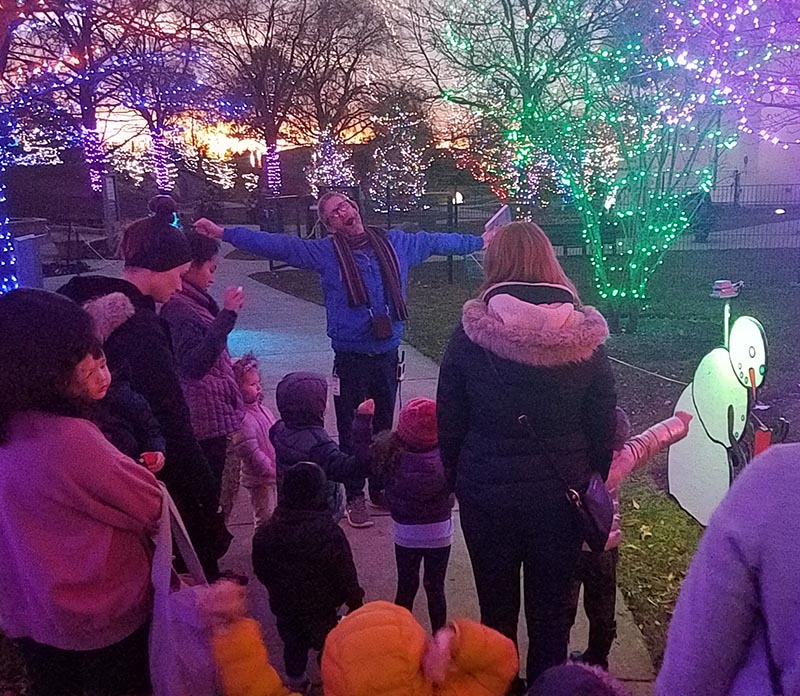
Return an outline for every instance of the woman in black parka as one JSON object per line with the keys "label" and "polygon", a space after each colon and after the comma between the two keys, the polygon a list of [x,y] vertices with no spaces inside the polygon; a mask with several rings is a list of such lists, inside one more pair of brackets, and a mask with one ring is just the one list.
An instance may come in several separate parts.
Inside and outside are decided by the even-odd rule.
{"label": "woman in black parka", "polygon": [[[485,252],[485,282],[480,297],[464,304],[462,323],[451,339],[441,366],[437,399],[440,445],[443,463],[459,500],[461,523],[472,563],[483,623],[516,640],[520,606],[520,570],[523,574],[524,604],[530,645],[527,660],[527,678],[532,681],[547,668],[565,661],[572,618],[569,603],[570,584],[582,542],[574,514],[554,467],[577,489],[584,489],[594,470],[606,477],[611,460],[616,401],[613,375],[603,345],[609,331],[599,311],[581,304],[572,282],[566,277],[544,232],[533,223],[515,222],[502,227]],[[529,429],[518,423],[521,415],[528,417]]]}
{"label": "woman in black parka", "polygon": [[189,268],[192,256],[184,234],[172,225],[175,203],[167,196],[155,197],[153,214],[131,224],[125,231],[122,248],[125,265],[122,278],[99,276],[77,276],[58,291],[84,306],[93,317],[99,334],[106,338],[103,346],[111,371],[125,370],[129,377],[132,388],[146,399],[161,428],[166,444],[166,463],[157,476],[164,481],[180,512],[205,571],[212,581],[219,576],[218,559],[225,553],[232,537],[225,527],[213,475],[192,429],[189,412],[179,380],[168,327],[156,312],[156,303],[164,303],[181,288],[181,277]]}

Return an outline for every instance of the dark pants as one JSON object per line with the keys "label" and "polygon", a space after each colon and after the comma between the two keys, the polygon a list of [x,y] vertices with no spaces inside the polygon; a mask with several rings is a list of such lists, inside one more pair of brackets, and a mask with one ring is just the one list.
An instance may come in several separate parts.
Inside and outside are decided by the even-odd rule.
{"label": "dark pants", "polygon": [[338,619],[337,612],[333,611],[321,621],[315,622],[318,626],[312,631],[301,622],[289,620],[283,618],[278,620],[277,625],[278,632],[284,644],[284,663],[287,676],[292,679],[301,679],[306,672],[309,651],[313,649],[321,653],[328,633],[336,626]]}
{"label": "dark pants", "polygon": [[[339,395],[334,398],[340,449],[346,452],[352,452],[352,426],[355,412],[361,402],[370,398],[375,401],[375,414],[373,420],[373,428],[375,433],[391,429],[393,425],[397,388],[398,351],[395,349],[386,353],[373,355],[369,354],[337,352],[334,358],[334,375],[339,379]],[[363,494],[364,480],[360,479],[346,484],[348,500]],[[370,479],[370,493],[378,493],[383,489],[382,484],[376,480]]]}
{"label": "dark pants", "polygon": [[608,657],[616,634],[615,610],[616,606],[616,578],[619,550],[615,548],[601,553],[584,550],[580,554],[572,589],[573,624],[577,612],[581,584],[584,591],[584,609],[589,622],[589,637],[588,646],[582,658],[585,662],[607,668]]}
{"label": "dark pants", "polygon": [[446,625],[447,608],[445,588],[445,580],[451,547],[431,548],[409,548],[395,545],[398,580],[395,604],[412,611],[415,598],[419,588],[420,565],[424,559],[423,585],[427,598],[431,627],[434,633]]}
{"label": "dark pants", "polygon": [[224,468],[226,460],[228,441],[228,436],[219,436],[217,437],[200,440],[199,444],[207,460],[210,469],[214,478],[215,486],[216,499],[220,498]]}
{"label": "dark pants", "polygon": [[527,660],[527,679],[531,682],[548,668],[565,662],[572,619],[571,594],[573,577],[581,545],[581,538],[572,507],[563,495],[515,497],[515,491],[510,488],[501,494],[496,491],[485,499],[460,500],[461,523],[471,561],[480,606],[482,623],[500,632],[516,642],[520,608],[520,572],[523,572],[524,604],[529,644]]}
{"label": "dark pants", "polygon": [[15,643],[24,660],[31,683],[31,696],[113,696],[149,694],[151,690],[149,673],[148,646],[149,621],[122,641],[104,648],[86,651],[69,651],[38,643],[30,639],[18,639]]}

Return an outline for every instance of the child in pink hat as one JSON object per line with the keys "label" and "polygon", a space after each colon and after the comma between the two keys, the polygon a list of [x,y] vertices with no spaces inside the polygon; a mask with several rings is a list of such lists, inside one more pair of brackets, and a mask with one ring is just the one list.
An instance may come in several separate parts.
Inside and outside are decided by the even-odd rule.
{"label": "child in pink hat", "polygon": [[452,508],[454,500],[446,479],[438,448],[438,435],[436,415],[436,403],[432,399],[418,398],[406,403],[400,412],[396,431],[380,434],[376,439],[374,450],[376,467],[380,478],[386,482],[385,497],[393,520],[398,578],[396,604],[411,610],[419,587],[420,566],[424,563],[424,585],[427,596],[432,631],[436,631],[446,624],[447,609],[445,591],[445,579],[453,536]]}

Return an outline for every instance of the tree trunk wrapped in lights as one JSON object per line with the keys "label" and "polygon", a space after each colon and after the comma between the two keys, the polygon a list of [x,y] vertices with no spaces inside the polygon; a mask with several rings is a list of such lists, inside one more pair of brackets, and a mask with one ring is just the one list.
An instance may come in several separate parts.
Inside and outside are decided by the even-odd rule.
{"label": "tree trunk wrapped in lights", "polygon": [[8,161],[8,153],[13,143],[13,123],[10,115],[4,106],[0,103],[0,295],[19,287],[15,271],[16,263],[15,251],[8,218],[4,179]]}

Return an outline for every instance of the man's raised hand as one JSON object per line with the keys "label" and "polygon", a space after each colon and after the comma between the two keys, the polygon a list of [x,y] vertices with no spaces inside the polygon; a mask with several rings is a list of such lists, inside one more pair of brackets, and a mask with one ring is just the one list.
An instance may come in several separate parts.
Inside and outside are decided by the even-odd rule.
{"label": "man's raised hand", "polygon": [[221,239],[223,235],[223,228],[207,218],[201,218],[194,222],[193,227],[194,231],[205,236],[217,239]]}

